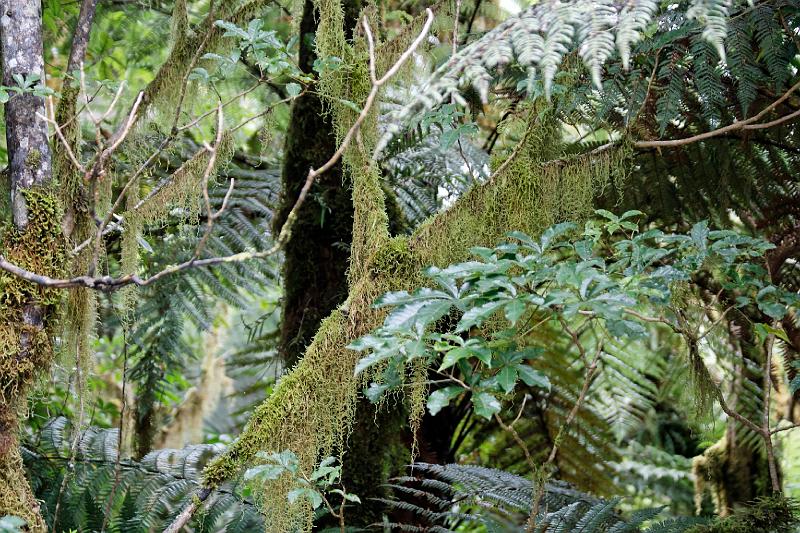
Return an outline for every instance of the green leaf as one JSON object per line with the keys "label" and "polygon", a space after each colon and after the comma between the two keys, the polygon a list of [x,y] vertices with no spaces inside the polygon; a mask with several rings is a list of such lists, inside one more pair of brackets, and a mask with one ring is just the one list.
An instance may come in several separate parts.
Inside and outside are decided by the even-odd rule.
{"label": "green leaf", "polygon": [[450,401],[465,391],[461,386],[448,386],[433,392],[429,397],[427,403],[427,407],[431,415],[435,416],[440,410],[449,405]]}
{"label": "green leaf", "polygon": [[607,210],[603,209],[597,209],[599,210],[595,210],[595,213],[610,221],[616,223],[621,219],[614,214]]}
{"label": "green leaf", "polygon": [[300,94],[301,90],[301,86],[296,83],[292,82],[287,84],[286,83],[285,89],[286,87],[287,94],[291,97],[295,97]]}
{"label": "green leaf", "polygon": [[456,347],[448,351],[445,355],[438,371],[442,371],[455,365],[458,361],[472,357],[478,358],[488,366],[491,366],[491,353],[488,348],[469,343],[462,347]]}
{"label": "green leaf", "polygon": [[344,105],[357,113],[361,113],[361,108],[356,104],[352,101],[340,98],[337,98],[338,102]]}
{"label": "green leaf", "polygon": [[472,400],[474,412],[478,415],[487,419],[491,419],[493,415],[501,410],[501,403],[492,394],[485,392],[481,392],[473,395]]}
{"label": "green leaf", "polygon": [[708,222],[704,220],[693,225],[690,232],[690,236],[693,242],[698,248],[699,250],[703,251],[707,249],[707,242],[709,234]]}
{"label": "green leaf", "polygon": [[636,216],[642,216],[645,214],[641,211],[635,210],[628,210],[619,217],[619,220],[623,220]]}
{"label": "green leaf", "polygon": [[513,299],[506,304],[504,310],[506,319],[513,325],[515,325],[525,312],[527,308],[526,304],[521,300],[517,299]]}
{"label": "green leaf", "polygon": [[356,503],[361,504],[361,500],[360,499],[356,494],[346,493],[343,496],[345,500]]}
{"label": "green leaf", "polygon": [[[390,358],[396,354],[393,352],[391,353],[376,353],[361,359],[357,363],[355,368],[354,375],[357,376],[365,370],[370,367],[380,362]],[[347,348],[353,349],[352,344]]]}
{"label": "green leaf", "polygon": [[515,367],[511,366],[505,366],[496,374],[498,385],[507,393],[510,393],[513,389],[517,380],[517,371]]}
{"label": "green leaf", "polygon": [[266,464],[260,465],[248,469],[244,475],[244,480],[249,481],[257,479],[265,481],[278,479],[286,470],[283,466],[275,464]]}
{"label": "green leaf", "polygon": [[238,37],[241,39],[249,39],[250,35],[246,31],[232,23],[227,21],[221,20],[216,20],[214,25],[223,29],[227,31],[222,35],[225,37]]}
{"label": "green leaf", "polygon": [[527,385],[532,387],[536,387],[549,390],[551,386],[549,379],[546,375],[526,364],[519,364],[516,368],[520,379]]}
{"label": "green leaf", "polygon": [[771,334],[787,343],[791,343],[785,331],[781,328],[776,328],[768,324],[762,323],[756,323],[755,328],[756,332],[760,340],[763,342],[769,334]]}
{"label": "green leaf", "polygon": [[317,509],[323,502],[322,495],[317,490],[305,487],[291,490],[287,495],[288,500],[290,504],[294,504],[300,497],[307,497],[311,502],[312,508]]}
{"label": "green leaf", "polygon": [[386,391],[387,391],[391,388],[389,385],[381,383],[371,383],[370,385],[364,392],[365,397],[372,403],[377,403]]}
{"label": "green leaf", "polygon": [[[361,502],[360,498],[356,494],[346,493],[340,489],[334,489],[329,491],[331,493],[341,495],[344,500],[360,504]],[[339,531],[339,528],[334,531]]]}
{"label": "green leaf", "polygon": [[472,307],[465,312],[458,324],[456,331],[459,332],[466,331],[474,326],[479,325],[489,318],[500,308],[507,303],[504,299],[499,301],[490,301],[476,307]]}

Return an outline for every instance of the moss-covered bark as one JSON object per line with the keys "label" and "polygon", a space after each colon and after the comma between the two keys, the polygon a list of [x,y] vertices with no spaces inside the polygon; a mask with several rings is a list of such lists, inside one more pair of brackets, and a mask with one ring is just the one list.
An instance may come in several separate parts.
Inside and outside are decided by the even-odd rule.
{"label": "moss-covered bark", "polygon": [[[19,421],[27,403],[26,394],[37,373],[51,364],[53,351],[50,330],[60,293],[21,280],[4,273],[0,278],[0,407],[0,516],[8,514],[19,516],[26,520],[29,531],[44,531],[45,527],[25,476],[19,450]],[[52,176],[47,124],[39,117],[45,115],[44,99],[25,92],[11,97],[5,104],[6,137],[9,163],[11,225],[3,230],[3,240],[0,252],[17,265],[47,275],[60,275],[63,259],[60,204],[48,188]],[[0,55],[2,63],[2,84],[13,87],[18,84],[15,78],[37,75],[44,80],[44,69],[40,3],[33,1],[0,0]]]}
{"label": "moss-covered bark", "polygon": [[[341,162],[318,179],[293,228],[292,236],[285,246],[283,272],[284,287],[280,345],[280,352],[287,366],[293,366],[301,357],[325,318],[348,297],[348,266],[353,228],[353,208],[351,172],[345,172]],[[405,420],[401,412],[377,411],[368,401],[362,399],[355,404],[354,424],[346,446],[342,482],[349,492],[359,495],[363,503],[347,510],[348,525],[365,526],[380,520],[380,504],[374,499],[386,496],[383,486],[390,475],[397,472],[408,455],[400,437]],[[282,226],[304,183],[309,169],[317,168],[326,162],[336,150],[337,144],[332,115],[318,94],[308,93],[294,102],[285,146],[281,204],[274,222],[276,231]],[[301,39],[299,66],[306,72],[311,72],[316,55],[314,40],[319,15],[312,1],[308,0],[304,4],[300,28]],[[344,3],[344,29],[355,27],[361,1],[349,0]]]}
{"label": "moss-covered bark", "polygon": [[[289,367],[300,358],[324,318],[347,297],[347,270],[353,223],[353,208],[350,190],[351,184],[349,173],[343,173],[341,162],[320,177],[313,186],[307,202],[301,208],[291,236],[284,248],[284,287],[280,345],[281,356]],[[293,103],[284,154],[281,203],[273,224],[277,233],[291,210],[311,168],[317,168],[324,164],[337,149],[331,114],[327,113],[319,96],[308,92]],[[301,44],[298,64],[304,71],[310,73],[316,56],[313,42],[316,29],[316,16],[313,1],[306,0],[300,26]],[[355,14],[346,21],[353,26]],[[348,3],[358,4],[357,0]]]}

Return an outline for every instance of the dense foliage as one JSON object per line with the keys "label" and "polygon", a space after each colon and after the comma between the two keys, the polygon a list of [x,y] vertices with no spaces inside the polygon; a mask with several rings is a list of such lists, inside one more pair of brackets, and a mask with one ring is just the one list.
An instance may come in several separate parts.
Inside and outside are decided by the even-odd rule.
{"label": "dense foliage", "polygon": [[133,0],[110,1],[0,0],[3,126],[0,221],[0,531],[363,531],[787,531],[800,529],[800,268],[799,5],[796,0],[458,1],[436,2]]}

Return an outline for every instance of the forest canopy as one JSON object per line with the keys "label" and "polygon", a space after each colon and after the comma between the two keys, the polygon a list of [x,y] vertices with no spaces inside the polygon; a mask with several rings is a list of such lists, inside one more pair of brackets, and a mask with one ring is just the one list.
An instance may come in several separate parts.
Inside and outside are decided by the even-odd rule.
{"label": "forest canopy", "polygon": [[800,532],[800,35],[800,4],[795,0],[543,0],[449,0],[445,1],[277,0],[0,0],[0,168],[0,532],[411,531]]}

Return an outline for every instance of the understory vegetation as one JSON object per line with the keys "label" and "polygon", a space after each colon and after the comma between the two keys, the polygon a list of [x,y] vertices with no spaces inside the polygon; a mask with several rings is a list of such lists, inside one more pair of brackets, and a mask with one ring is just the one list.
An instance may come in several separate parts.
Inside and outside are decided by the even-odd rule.
{"label": "understory vegetation", "polygon": [[3,105],[0,188],[0,532],[501,532],[799,532],[800,521],[800,4],[795,0],[542,0],[377,1],[343,0],[0,0],[0,101]]}

